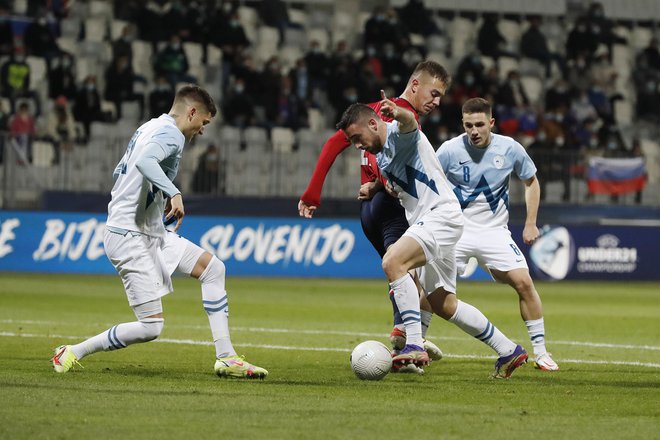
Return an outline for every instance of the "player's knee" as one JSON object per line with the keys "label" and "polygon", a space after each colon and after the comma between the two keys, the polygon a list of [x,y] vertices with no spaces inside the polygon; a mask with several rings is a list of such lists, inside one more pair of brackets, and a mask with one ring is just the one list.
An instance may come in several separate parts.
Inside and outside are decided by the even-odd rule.
{"label": "player's knee", "polygon": [[390,252],[386,252],[386,253],[382,260],[382,268],[384,272],[390,281],[393,281],[400,278],[401,276],[405,275],[405,270],[401,269],[401,265],[395,255]]}
{"label": "player's knee", "polygon": [[522,277],[512,280],[512,287],[516,290],[520,297],[527,297],[534,294],[535,290],[533,281],[530,276],[525,276],[527,277]]}
{"label": "player's knee", "polygon": [[219,259],[215,256],[212,256],[205,269],[199,279],[202,283],[214,283],[218,281],[224,282],[226,270],[225,264]]}
{"label": "player's knee", "polygon": [[145,318],[139,321],[142,325],[142,333],[139,338],[139,342],[148,342],[157,339],[160,335],[163,329],[164,325],[164,319],[160,318]]}

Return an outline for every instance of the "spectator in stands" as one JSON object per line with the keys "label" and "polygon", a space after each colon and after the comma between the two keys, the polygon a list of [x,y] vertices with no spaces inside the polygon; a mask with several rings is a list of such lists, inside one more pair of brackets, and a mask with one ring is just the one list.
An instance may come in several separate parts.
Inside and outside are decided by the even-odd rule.
{"label": "spectator in stands", "polygon": [[521,54],[526,57],[537,60],[545,65],[547,78],[551,77],[552,69],[552,61],[556,62],[563,75],[566,76],[566,64],[564,58],[560,55],[549,50],[546,37],[541,30],[540,26],[542,20],[540,16],[531,16],[529,19],[529,28],[521,35],[520,48]]}
{"label": "spectator in stands", "polygon": [[312,40],[310,43],[310,47],[304,58],[305,64],[307,68],[310,82],[310,87],[313,91],[314,89],[325,90],[328,80],[330,65],[330,59],[323,51],[320,46],[320,43],[316,40]]}
{"label": "spectator in stands", "polygon": [[59,56],[52,59],[48,69],[48,76],[49,98],[54,99],[60,96],[64,96],[69,100],[75,99],[76,89],[74,63],[74,58],[72,54],[64,51],[62,51]]}
{"label": "spectator in stands", "polygon": [[384,86],[382,75],[382,69],[379,60],[374,55],[373,60],[379,61],[376,63],[372,62],[372,58],[368,54],[359,62],[358,69],[358,74],[357,81],[359,85],[358,92],[359,101],[364,102],[368,102],[371,97],[379,95],[379,92]]}
{"label": "spectator in stands", "polygon": [[112,56],[114,60],[122,56],[128,57],[129,62],[132,63],[133,57],[132,43],[134,39],[135,32],[135,28],[133,24],[128,24],[122,28],[121,34],[117,40],[112,43]]}
{"label": "spectator in stands", "polygon": [[255,108],[253,99],[246,93],[244,79],[239,77],[233,83],[230,87],[224,100],[222,110],[225,122],[230,125],[242,128],[250,126],[256,125],[255,114]]}
{"label": "spectator in stands", "polygon": [[356,88],[351,85],[347,85],[343,90],[342,88],[341,94],[337,100],[335,107],[336,111],[335,117],[335,121],[339,121],[345,109],[348,106],[354,103],[358,102],[358,92]]}
{"label": "spectator in stands", "polygon": [[403,24],[409,29],[414,29],[415,32],[427,37],[433,34],[437,34],[441,33],[433,19],[433,11],[425,7],[423,0],[409,0],[407,4],[402,7],[399,11],[399,16]]}
{"label": "spectator in stands", "polygon": [[72,114],[69,108],[66,96],[60,96],[55,101],[54,109],[48,115],[47,119],[46,138],[52,142],[54,150],[53,164],[59,164],[63,150],[69,152],[73,150],[76,135],[75,122]]}
{"label": "spectator in stands", "polygon": [[113,15],[115,19],[127,21],[132,22],[137,22],[140,20],[143,7],[144,7],[144,0],[119,0],[117,1],[113,1]]}
{"label": "spectator in stands", "polygon": [[141,120],[144,115],[144,94],[134,92],[135,75],[128,56],[124,55],[113,60],[106,70],[105,75],[105,89],[104,98],[109,101],[115,104],[117,120],[122,117],[122,103],[128,101],[137,101],[139,105],[139,119]]}
{"label": "spectator in stands", "polygon": [[76,97],[73,110],[74,114],[76,120],[82,122],[84,129],[84,136],[83,140],[85,143],[89,140],[91,123],[94,121],[102,121],[108,119],[101,110],[101,103],[100,96],[97,85],[97,79],[95,75],[90,75],[85,78],[82,86],[78,91]]}
{"label": "spectator in stands", "polygon": [[235,12],[227,17],[222,13],[215,14],[211,27],[213,30],[210,35],[210,42],[222,50],[222,80],[223,84],[222,89],[226,91],[236,60],[250,44],[245,32],[239,20],[238,12]]}
{"label": "spectator in stands", "polygon": [[587,91],[580,91],[578,96],[573,99],[571,105],[570,109],[571,115],[578,123],[583,123],[587,119],[598,119],[598,113],[597,111],[590,101]]}
{"label": "spectator in stands", "polygon": [[396,90],[401,90],[405,89],[407,79],[409,72],[407,67],[403,61],[400,54],[392,43],[387,43],[384,47],[382,56],[380,57],[380,61],[382,68],[382,74],[384,83],[386,87],[391,87]]}
{"label": "spectator in stands", "polygon": [[9,17],[10,8],[4,1],[0,1],[0,56],[11,56],[14,52],[14,39],[12,27]]}
{"label": "spectator in stands", "polygon": [[308,106],[312,99],[312,90],[310,77],[308,68],[307,67],[304,58],[301,58],[296,61],[296,65],[291,69],[288,76],[291,82],[292,88],[298,99],[304,102]]}
{"label": "spectator in stands", "polygon": [[218,148],[213,144],[209,144],[204,152],[199,156],[197,166],[193,174],[192,189],[194,193],[205,194],[211,193],[216,195],[220,195],[224,194],[224,185],[219,185],[221,165],[221,162]]}
{"label": "spectator in stands", "polygon": [[660,51],[658,48],[658,38],[655,37],[651,38],[647,47],[641,52],[640,56],[645,56],[648,68],[652,69],[656,71],[660,74]]}
{"label": "spectator in stands", "polygon": [[281,67],[277,56],[272,56],[266,63],[259,79],[260,91],[258,94],[259,100],[254,104],[262,106],[265,110],[266,118],[270,121],[275,121],[278,109],[278,98],[280,94],[281,80]]}
{"label": "spectator in stands", "polygon": [[148,96],[149,104],[149,114],[150,118],[156,118],[163,114],[167,114],[171,107],[175,94],[173,89],[166,77],[161,75],[156,77],[155,82],[155,86]]}
{"label": "spectator in stands", "polygon": [[633,72],[633,79],[637,95],[636,104],[636,108],[637,116],[641,118],[648,119],[659,120],[660,110],[660,75],[648,66],[648,61],[645,56],[637,57],[637,63]]}
{"label": "spectator in stands", "polygon": [[45,58],[48,62],[60,52],[56,42],[56,37],[48,21],[46,10],[42,9],[38,13],[34,21],[27,26],[24,33],[23,40],[27,54],[33,56]]}
{"label": "spectator in stands", "polygon": [[260,98],[261,88],[260,80],[261,82],[261,72],[258,71],[255,66],[254,60],[251,56],[244,54],[237,59],[234,69],[234,74],[233,72],[234,79],[242,79],[245,86],[245,94],[251,98],[255,103],[255,105]]}
{"label": "spectator in stands", "polygon": [[604,44],[607,48],[608,59],[611,59],[612,51],[612,46],[615,44],[626,44],[627,40],[615,34],[613,30],[613,22],[605,16],[603,5],[599,2],[592,2],[589,7],[587,13],[584,17],[588,25],[590,31],[599,44]]}
{"label": "spectator in stands", "polygon": [[388,8],[386,12],[387,24],[386,39],[381,42],[380,51],[378,52],[382,53],[384,47],[383,46],[389,43],[393,44],[397,49],[403,51],[404,47],[407,47],[410,37],[410,31],[399,18],[397,11],[393,8]]}
{"label": "spectator in stands", "polygon": [[[528,153],[537,167],[537,176],[539,181],[541,192],[541,201],[545,200],[547,193],[546,189],[549,182],[560,180],[561,168],[562,166],[559,160],[557,160],[557,151],[555,143],[547,138],[545,131],[541,130],[536,134],[533,142],[528,147]],[[568,193],[564,190],[564,200],[568,200]]]}
{"label": "spectator in stands", "polygon": [[387,20],[386,10],[385,7],[379,5],[374,8],[371,16],[365,23],[363,38],[363,42],[365,50],[370,46],[374,48],[380,48],[381,45],[390,40],[391,36],[388,33],[391,29]]}
{"label": "spectator in stands", "polygon": [[[333,54],[328,85],[328,97],[335,110],[341,110],[338,116],[340,117],[343,110],[352,103],[357,102],[357,95],[356,88],[358,83],[357,79],[357,66],[353,60],[344,50],[345,41],[337,44],[337,51]],[[346,101],[346,90],[350,88],[355,92],[356,96],[354,101]],[[340,118],[334,119],[339,120]]]}
{"label": "spectator in stands", "polygon": [[156,54],[154,64],[154,70],[156,74],[166,76],[174,88],[178,82],[196,83],[197,79],[188,74],[189,66],[188,60],[181,44],[181,39],[176,33],[170,36],[168,43]]}
{"label": "spectator in stands", "polygon": [[281,0],[270,0],[258,2],[258,13],[262,23],[268,26],[277,28],[279,33],[279,39],[278,46],[282,46],[284,44],[286,28],[293,25],[290,21],[286,4]]}
{"label": "spectator in stands", "polygon": [[503,107],[507,107],[512,110],[529,105],[529,100],[523,87],[520,78],[519,72],[516,70],[512,70],[507,73],[507,78],[500,86],[497,92],[495,99],[498,108]]}
{"label": "spectator in stands", "polygon": [[0,83],[2,87],[2,96],[10,99],[11,107],[11,113],[15,112],[17,99],[22,98],[28,98],[34,101],[36,116],[40,116],[40,100],[38,95],[35,91],[30,89],[30,74],[31,70],[26,61],[23,47],[17,46],[12,57],[4,63],[0,69]]}
{"label": "spectator in stands", "polygon": [[482,55],[491,57],[496,60],[500,57],[506,56],[504,57],[518,58],[518,54],[510,51],[507,48],[507,41],[498,29],[498,20],[496,14],[484,14],[484,20],[482,25],[478,32],[477,41],[477,47]]}
{"label": "spectator in stands", "polygon": [[292,88],[291,81],[288,76],[282,76],[281,79],[280,93],[277,99],[277,110],[274,120],[277,126],[286,127],[295,130],[300,128],[309,126],[308,121],[308,112],[306,102],[298,97]]}
{"label": "spectator in stands", "polygon": [[569,61],[574,61],[581,57],[587,64],[590,63],[592,55],[594,54],[598,47],[599,43],[598,37],[592,33],[588,25],[587,19],[583,17],[578,17],[573,28],[569,33],[566,43],[566,56]]}
{"label": "spectator in stands", "polygon": [[177,35],[183,22],[183,15],[179,9],[174,7],[174,2],[167,0],[152,0],[144,3],[139,13],[139,18],[137,22],[139,24],[138,29],[140,33],[140,39],[151,42],[155,53],[159,42],[169,40],[172,35]]}
{"label": "spectator in stands", "polygon": [[554,84],[547,89],[544,98],[546,111],[554,111],[559,108],[567,108],[570,106],[571,98],[571,91],[565,79],[558,79]]}
{"label": "spectator in stands", "polygon": [[477,51],[473,51],[461,59],[456,70],[455,81],[465,85],[466,83],[465,77],[469,74],[472,76],[474,83],[480,84],[483,79],[485,68]]}
{"label": "spectator in stands", "polygon": [[32,144],[35,134],[35,118],[30,114],[29,105],[25,102],[21,102],[18,107],[18,112],[11,118],[10,127],[10,135],[13,140],[16,141],[18,148],[18,156],[19,164],[23,165],[27,163],[32,163]]}

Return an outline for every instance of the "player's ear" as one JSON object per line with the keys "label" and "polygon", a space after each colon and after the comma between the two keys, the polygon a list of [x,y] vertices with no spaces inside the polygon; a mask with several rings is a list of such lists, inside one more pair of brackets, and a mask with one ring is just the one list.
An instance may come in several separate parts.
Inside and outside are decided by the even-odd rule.
{"label": "player's ear", "polygon": [[489,123],[491,128],[494,127],[495,121],[495,119],[493,118],[491,118]]}
{"label": "player's ear", "polygon": [[188,114],[189,120],[193,120],[191,119],[197,114],[197,110],[195,106],[191,106],[188,111]]}
{"label": "player's ear", "polygon": [[419,85],[419,81],[416,77],[415,79],[412,79],[411,84],[411,90],[412,92],[416,92]]}

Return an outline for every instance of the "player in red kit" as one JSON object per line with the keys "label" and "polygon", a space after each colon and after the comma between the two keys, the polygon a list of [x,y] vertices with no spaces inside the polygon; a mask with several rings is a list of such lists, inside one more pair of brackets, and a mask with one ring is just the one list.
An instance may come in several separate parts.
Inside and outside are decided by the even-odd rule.
{"label": "player in red kit", "polygon": [[[389,194],[386,190],[387,181],[380,173],[374,155],[365,151],[361,151],[361,186],[357,198],[361,201],[361,224],[365,235],[382,258],[387,248],[398,240],[408,228],[404,210],[396,197]],[[444,67],[437,62],[426,60],[418,64],[409,78],[406,88],[401,96],[393,99],[396,104],[413,112],[419,123],[419,115],[426,115],[439,106],[441,98],[449,86],[450,76]],[[338,155],[352,145],[342,131],[338,130],[324,145],[307,188],[301,197],[298,205],[299,215],[306,218],[311,218],[320,205],[321,194],[324,181],[329,170]],[[390,339],[395,350],[402,348],[405,344],[405,334],[403,330],[403,322],[392,298],[394,311],[394,327]],[[422,326],[425,333],[432,315],[431,307],[423,299],[422,304]],[[443,353],[433,344],[426,340],[425,346],[431,358],[439,359]],[[387,123],[392,119],[381,115],[381,101],[368,104]]]}

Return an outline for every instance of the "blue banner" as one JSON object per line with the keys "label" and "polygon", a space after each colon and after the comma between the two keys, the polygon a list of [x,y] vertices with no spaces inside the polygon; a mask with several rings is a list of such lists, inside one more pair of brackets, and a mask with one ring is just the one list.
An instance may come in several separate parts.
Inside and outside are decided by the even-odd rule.
{"label": "blue banner", "polygon": [[[229,275],[263,276],[348,277],[383,278],[383,274],[379,257],[363,234],[358,219],[317,220],[268,218],[246,218],[187,216],[179,233],[220,258],[226,264]],[[114,273],[114,269],[104,254],[103,237],[106,215],[88,214],[21,212],[0,211],[0,271],[16,271],[66,273]]]}
{"label": "blue banner", "polygon": [[[224,261],[229,275],[355,278],[384,278],[379,257],[363,234],[359,221],[351,219],[323,219],[187,216],[180,231],[182,235]],[[655,266],[660,242],[660,227],[576,226],[545,226],[541,237],[532,247],[521,245],[533,276],[538,279],[556,280],[569,279],[597,279],[660,280],[660,273]],[[80,214],[49,212],[26,212],[0,211],[0,271],[107,274],[114,273],[114,269],[103,253],[104,214]],[[467,279],[480,280],[491,278],[478,267]],[[522,227],[512,226],[512,235],[517,242],[521,242]]]}

